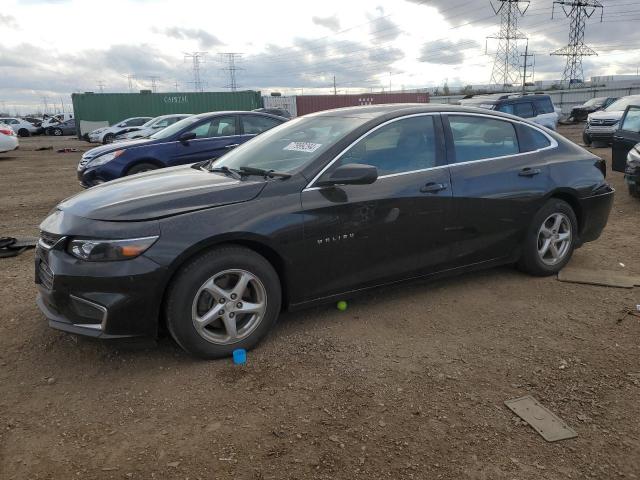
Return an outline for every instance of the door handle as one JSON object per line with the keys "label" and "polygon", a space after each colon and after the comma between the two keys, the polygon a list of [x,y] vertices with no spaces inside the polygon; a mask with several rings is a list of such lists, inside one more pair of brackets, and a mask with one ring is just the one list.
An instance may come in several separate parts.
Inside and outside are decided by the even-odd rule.
{"label": "door handle", "polygon": [[239,146],[239,144],[238,143],[234,144],[226,145],[224,148],[230,149]]}
{"label": "door handle", "polygon": [[527,167],[521,170],[518,175],[520,176],[527,177],[532,177],[541,173],[541,170],[537,168],[533,168]]}
{"label": "door handle", "polygon": [[425,193],[436,193],[440,191],[447,189],[447,185],[441,183],[429,182],[420,188],[420,192]]}

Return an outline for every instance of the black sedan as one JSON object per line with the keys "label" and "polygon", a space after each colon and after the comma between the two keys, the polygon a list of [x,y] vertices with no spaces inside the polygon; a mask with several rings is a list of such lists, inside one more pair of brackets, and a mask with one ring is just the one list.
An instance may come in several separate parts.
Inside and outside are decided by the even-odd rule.
{"label": "black sedan", "polygon": [[193,354],[207,358],[229,355],[234,349],[254,347],[274,325],[281,311],[350,297],[356,293],[402,280],[439,277],[513,262],[532,275],[553,275],[567,264],[575,247],[598,238],[607,222],[614,192],[606,182],[604,161],[547,129],[513,116],[484,110],[438,105],[380,105],[333,110],[300,117],[264,133],[215,161],[164,169],[110,182],[66,199],[43,221],[36,256],[36,282],[39,288],[38,305],[54,328],[103,338],[155,334],[165,325],[179,344]]}

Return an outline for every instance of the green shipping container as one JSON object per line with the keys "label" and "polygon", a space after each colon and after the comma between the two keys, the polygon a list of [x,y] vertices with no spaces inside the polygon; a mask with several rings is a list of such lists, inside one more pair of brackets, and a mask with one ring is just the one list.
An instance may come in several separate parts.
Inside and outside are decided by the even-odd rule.
{"label": "green shipping container", "polygon": [[140,116],[154,117],[174,113],[201,113],[213,111],[238,110],[251,110],[262,107],[262,99],[260,91],[220,92],[180,92],[154,93],[143,91],[139,93],[92,93],[72,94],[74,114],[81,135],[100,127],[114,124],[126,118]]}

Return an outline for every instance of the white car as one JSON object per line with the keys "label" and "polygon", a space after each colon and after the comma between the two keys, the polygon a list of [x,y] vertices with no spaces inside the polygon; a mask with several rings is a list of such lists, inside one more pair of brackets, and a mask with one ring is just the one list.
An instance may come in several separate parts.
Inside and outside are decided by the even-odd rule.
{"label": "white car", "polygon": [[142,138],[145,138],[179,121],[192,115],[193,114],[171,114],[169,115],[164,115],[153,118],[141,126],[131,130],[129,132],[120,134],[116,136],[116,141],[125,141]]}
{"label": "white car", "polygon": [[620,120],[622,119],[625,109],[630,105],[640,105],[640,95],[633,95],[620,98],[611,104],[603,110],[592,113],[588,115],[587,120],[583,134],[583,140],[586,145],[591,145],[594,141],[608,144],[612,144],[614,132],[618,129]]}
{"label": "white car", "polygon": [[16,134],[22,137],[26,137],[38,132],[38,127],[27,121],[20,118],[14,117],[5,117],[0,119],[0,124],[4,124],[9,126]]}
{"label": "white car", "polygon": [[11,151],[17,149],[19,145],[19,141],[17,136],[13,129],[7,125],[0,123],[0,153]]}
{"label": "white car", "polygon": [[97,129],[89,133],[89,142],[94,143],[99,143],[108,144],[113,142],[116,136],[127,132],[136,127],[140,127],[149,121],[152,117],[131,117],[133,118],[128,118],[114,125]]}

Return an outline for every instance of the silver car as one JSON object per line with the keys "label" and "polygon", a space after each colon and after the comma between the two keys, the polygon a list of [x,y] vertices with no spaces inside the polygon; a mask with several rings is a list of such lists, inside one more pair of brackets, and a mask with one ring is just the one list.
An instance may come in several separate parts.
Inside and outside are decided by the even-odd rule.
{"label": "silver car", "polygon": [[115,141],[125,141],[142,138],[146,138],[155,133],[177,122],[192,115],[193,114],[171,114],[169,115],[164,115],[153,118],[141,126],[116,136]]}

